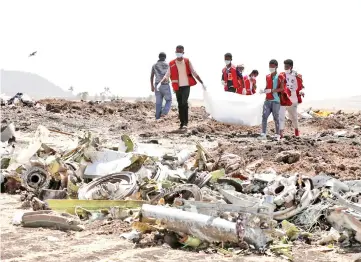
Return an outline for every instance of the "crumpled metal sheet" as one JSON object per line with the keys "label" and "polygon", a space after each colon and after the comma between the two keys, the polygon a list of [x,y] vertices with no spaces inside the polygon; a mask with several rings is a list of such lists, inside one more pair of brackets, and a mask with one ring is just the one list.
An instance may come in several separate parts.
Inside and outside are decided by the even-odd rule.
{"label": "crumpled metal sheet", "polygon": [[201,201],[202,199],[202,194],[200,189],[198,186],[191,184],[182,184],[184,185],[179,185],[172,187],[168,189],[162,189],[162,190],[158,195],[151,199],[151,203],[156,203],[162,198],[168,197],[175,194],[184,193],[185,196],[182,197],[187,198],[191,196],[193,197],[195,201]]}
{"label": "crumpled metal sheet", "polygon": [[254,197],[238,192],[230,190],[219,189],[219,191],[227,200],[233,204],[235,204],[245,208],[255,208],[260,206],[262,200],[258,198]]}
{"label": "crumpled metal sheet", "polygon": [[361,243],[361,222],[360,220],[361,216],[358,217],[347,210],[347,208],[340,208],[334,207],[336,208],[331,209],[329,213],[326,217],[327,221],[336,229],[339,231],[343,231],[344,228],[350,229],[355,231],[356,232],[355,239],[359,242]]}
{"label": "crumpled metal sheet", "polygon": [[328,187],[332,189],[331,190],[336,192],[341,191],[348,192],[350,189],[347,183],[341,182],[341,181],[324,174],[319,174],[321,175],[317,175],[311,178],[313,185],[316,188]]}
{"label": "crumpled metal sheet", "polygon": [[15,129],[15,125],[12,123],[7,126],[3,126],[1,129],[1,142],[10,141],[15,141],[16,137],[15,139],[16,134]]}
{"label": "crumpled metal sheet", "polygon": [[350,189],[352,191],[361,193],[361,180],[352,180],[348,181],[343,181],[343,183],[347,185]]}
{"label": "crumpled metal sheet", "polygon": [[101,177],[96,179],[89,183],[82,186],[78,191],[78,195],[79,199],[84,200],[121,200],[133,194],[138,190],[137,179],[134,173],[130,172],[122,172],[118,174],[112,174]]}
{"label": "crumpled metal sheet", "polygon": [[311,183],[308,179],[304,181],[305,184],[304,191],[301,196],[299,200],[299,204],[297,206],[295,205],[282,211],[274,212],[274,219],[279,220],[289,219],[290,218],[298,214],[308,207],[314,199],[318,197],[320,192],[318,189],[315,189],[311,190]]}

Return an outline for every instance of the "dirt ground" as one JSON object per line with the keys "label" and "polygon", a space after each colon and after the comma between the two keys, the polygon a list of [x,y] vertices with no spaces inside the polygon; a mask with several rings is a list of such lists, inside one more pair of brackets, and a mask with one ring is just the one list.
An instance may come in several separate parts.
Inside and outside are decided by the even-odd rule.
{"label": "dirt ground", "polygon": [[[1,112],[2,123],[14,122],[21,134],[31,136],[39,124],[65,132],[76,134],[83,130],[89,130],[100,137],[102,142],[116,144],[121,134],[130,134],[143,143],[149,143],[161,146],[166,145],[176,150],[187,145],[192,146],[199,140],[214,156],[224,152],[233,153],[241,156],[247,165],[263,158],[258,168],[259,172],[271,168],[282,174],[300,172],[311,176],[322,171],[341,179],[361,179],[361,130],[354,127],[361,126],[361,113],[344,114],[340,113],[331,118],[323,119],[304,119],[300,121],[302,138],[293,138],[290,125],[287,129],[288,135],[284,140],[279,142],[270,140],[258,141],[259,127],[245,127],[222,124],[211,120],[203,108],[199,107],[190,109],[190,124],[187,133],[178,133],[177,111],[175,107],[166,119],[154,121],[154,105],[149,102],[132,103],[119,101],[100,105],[83,102],[72,102],[61,100],[41,100],[43,108],[15,107],[2,107]],[[122,230],[121,225],[98,225],[100,226],[88,225],[84,232],[65,232],[47,229],[37,229],[17,227],[11,224],[14,213],[20,210],[19,196],[3,194],[0,196],[1,214],[1,261],[73,261],[79,259],[86,261],[185,261],[193,260],[204,261],[283,261],[280,257],[259,256],[255,255],[228,258],[222,255],[192,252],[185,250],[173,250],[160,245],[139,248],[119,237]],[[334,250],[328,251],[323,247],[302,245],[292,248],[296,261],[354,261],[357,256],[361,257],[361,250],[353,250],[348,253],[341,254]],[[295,150],[301,153],[301,160],[292,164],[276,162],[276,155],[283,150]],[[274,125],[269,123],[269,133],[273,133]],[[338,138],[338,131],[347,131]]]}

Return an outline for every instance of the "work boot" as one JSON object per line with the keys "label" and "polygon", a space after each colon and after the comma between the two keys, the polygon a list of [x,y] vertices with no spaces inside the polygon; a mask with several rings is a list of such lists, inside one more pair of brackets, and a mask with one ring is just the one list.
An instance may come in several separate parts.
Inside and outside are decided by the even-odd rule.
{"label": "work boot", "polygon": [[295,129],[295,136],[297,137],[301,136],[300,135],[299,129]]}

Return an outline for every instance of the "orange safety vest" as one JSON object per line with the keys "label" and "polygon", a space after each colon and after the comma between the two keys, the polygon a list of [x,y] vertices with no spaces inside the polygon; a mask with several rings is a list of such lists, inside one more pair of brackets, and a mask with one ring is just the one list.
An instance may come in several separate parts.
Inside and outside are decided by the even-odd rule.
{"label": "orange safety vest", "polygon": [[[170,76],[172,84],[173,89],[174,91],[178,91],[179,89],[179,78],[178,69],[176,63],[176,59],[170,61],[169,65],[170,69]],[[188,79],[189,86],[193,86],[197,84],[197,83],[193,76],[190,68],[189,59],[185,58],[183,58],[186,66],[186,71]]]}
{"label": "orange safety vest", "polygon": [[[255,90],[254,86],[256,85],[256,80],[251,78],[247,75],[246,74],[243,78],[244,80],[246,91],[246,95],[251,95],[255,94]],[[250,84],[252,81],[253,85],[252,89],[251,91]],[[241,92],[242,94],[243,92],[243,87]]]}
{"label": "orange safety vest", "polygon": [[233,85],[237,92],[237,94],[240,86],[238,81],[237,70],[235,66],[231,64],[230,73],[227,74],[227,67],[223,68],[222,72],[223,74],[223,79],[225,82],[224,90],[227,91],[228,89],[228,84],[227,86],[228,81],[232,81]]}
{"label": "orange safety vest", "polygon": [[[283,106],[288,106],[292,105],[292,103],[290,99],[290,92],[289,94],[285,88],[284,91],[280,92],[278,92],[279,98],[280,96],[280,105]],[[273,89],[273,80],[271,74],[268,74],[266,77],[266,89],[274,90]],[[283,81],[284,83],[284,76],[280,74],[278,76],[278,84],[277,89],[281,84]],[[274,98],[273,93],[267,93],[266,96],[266,100],[273,100]]]}
{"label": "orange safety vest", "polygon": [[[296,72],[296,76],[297,86],[296,93],[297,99],[299,104],[302,103],[302,94],[301,96],[300,91],[304,88],[303,85],[302,75],[297,73]],[[284,72],[283,72],[279,74],[282,75],[282,79],[284,79],[285,89],[287,89],[287,93],[291,96],[291,92],[287,87],[286,83],[287,83],[286,77],[286,73]]]}

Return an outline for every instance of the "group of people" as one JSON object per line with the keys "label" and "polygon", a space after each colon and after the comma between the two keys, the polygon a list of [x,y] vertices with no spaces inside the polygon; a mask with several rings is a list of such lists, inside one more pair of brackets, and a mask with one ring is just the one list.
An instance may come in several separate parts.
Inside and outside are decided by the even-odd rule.
{"label": "group of people", "polygon": [[242,64],[235,66],[232,63],[232,53],[225,53],[225,59],[226,67],[222,71],[222,86],[224,86],[224,90],[228,92],[232,92],[244,95],[252,95],[256,93],[257,86],[256,85],[256,79],[258,75],[258,70],[254,70],[248,75],[243,76],[244,65]]}
{"label": "group of people", "polygon": [[[171,108],[172,98],[170,82],[177,99],[180,124],[180,129],[187,129],[188,123],[188,102],[190,91],[190,87],[196,85],[196,79],[201,83],[204,89],[206,88],[201,79],[194,69],[192,64],[189,59],[184,57],[184,47],[180,45],[176,47],[176,59],[166,63],[166,53],[159,53],[159,60],[152,66],[151,75],[151,91],[155,92],[156,100],[156,111],[155,118],[159,119],[166,116]],[[302,76],[293,70],[293,62],[290,58],[284,61],[284,72],[277,73],[278,65],[277,60],[273,59],[269,63],[269,69],[270,73],[266,77],[266,89],[260,89],[259,93],[267,95],[263,106],[261,138],[265,138],[267,133],[267,124],[269,116],[272,114],[275,124],[275,138],[279,139],[284,136],[286,110],[293,125],[295,136],[300,136],[298,124],[298,116],[297,109],[304,95]],[[232,92],[244,95],[251,95],[255,94],[257,89],[256,80],[259,74],[257,70],[254,70],[248,75],[243,76],[244,66],[243,64],[236,66],[232,64],[232,54],[226,52],[225,57],[225,66],[222,71],[222,84],[226,92]],[[163,108],[163,100],[165,100],[165,104]]]}

